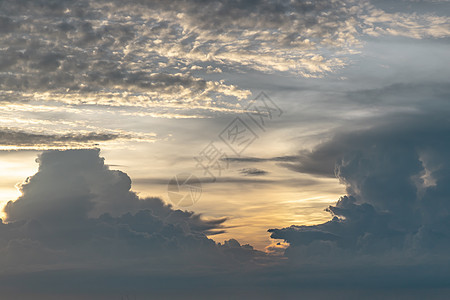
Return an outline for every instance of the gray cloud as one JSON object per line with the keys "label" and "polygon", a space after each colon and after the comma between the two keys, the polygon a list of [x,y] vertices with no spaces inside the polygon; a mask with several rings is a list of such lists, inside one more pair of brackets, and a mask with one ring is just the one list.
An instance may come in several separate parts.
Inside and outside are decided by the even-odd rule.
{"label": "gray cloud", "polygon": [[277,157],[264,158],[254,157],[228,157],[223,159],[224,161],[235,162],[243,163],[250,162],[265,162],[269,161],[276,162],[286,162],[297,161],[299,158],[299,156],[281,156]]}
{"label": "gray cloud", "polygon": [[323,144],[313,151],[304,150],[300,151],[300,155],[296,156],[291,162],[283,162],[279,165],[296,172],[305,173],[322,177],[336,177],[335,170],[336,159],[344,153],[347,144],[345,139],[347,136],[339,138],[336,138],[336,143],[341,143],[341,147],[337,147],[336,144],[328,143]]}
{"label": "gray cloud", "polygon": [[57,4],[52,1],[7,1],[1,1],[0,26],[5,33],[1,38],[0,82],[1,98],[10,101],[33,100],[50,100],[73,104],[86,104],[152,106],[196,105],[200,107],[216,107],[230,108],[229,101],[248,97],[250,93],[224,81],[206,79],[211,70],[229,70],[267,72],[288,72],[306,76],[318,76],[347,64],[345,54],[353,53],[363,33],[371,35],[399,35],[415,38],[448,36],[449,30],[445,18],[436,16],[385,12],[365,1],[352,1],[340,2],[324,0],[311,2],[297,1],[181,1],[130,1],[122,2],[97,0],[76,2],[62,1]]}
{"label": "gray cloud", "polygon": [[328,145],[324,145],[314,151],[303,150],[297,155],[290,155],[266,158],[254,157],[232,157],[224,158],[225,161],[236,163],[250,163],[273,162],[279,163],[278,165],[296,172],[305,173],[321,177],[328,177],[332,178],[336,177],[334,171],[336,159],[342,151],[334,147],[334,145],[326,146]]}
{"label": "gray cloud", "polygon": [[433,264],[429,260],[447,264],[446,255],[450,246],[450,234],[448,225],[450,204],[447,197],[450,193],[447,183],[450,167],[446,158],[450,144],[448,138],[450,129],[445,106],[441,112],[419,112],[408,114],[397,114],[395,118],[386,118],[371,121],[372,127],[352,131],[342,132],[329,141],[325,142],[304,157],[306,164],[302,163],[297,167],[300,172],[307,172],[320,170],[317,166],[328,167],[322,169],[330,171],[333,167],[338,178],[346,187],[348,195],[341,198],[336,204],[327,209],[333,217],[329,222],[312,226],[293,226],[281,229],[271,229],[272,237],[287,240],[291,244],[286,253],[293,261],[301,262],[314,261],[318,263],[357,264],[370,259],[382,264],[388,264],[395,259],[400,265]]}
{"label": "gray cloud", "polygon": [[432,82],[423,81],[425,82],[403,83],[397,83],[386,86],[380,88],[351,91],[346,94],[347,98],[353,102],[364,106],[375,107],[393,107],[391,106],[403,107],[407,105],[412,106],[417,106],[424,105],[424,99],[428,99],[426,110],[437,110],[437,106],[445,106],[446,110],[449,105],[441,100],[450,97],[450,90],[449,83],[444,81],[440,82]]}
{"label": "gray cloud", "polygon": [[[139,298],[287,298],[398,299],[403,288],[407,299],[445,298],[448,293],[450,232],[448,197],[449,168],[448,163],[448,82],[430,83],[393,84],[385,88],[340,93],[336,84],[321,83],[321,88],[328,93],[318,96],[316,110],[311,111],[301,98],[309,94],[287,98],[306,110],[302,120],[290,114],[296,125],[316,122],[325,115],[345,123],[334,136],[311,151],[304,150],[292,156],[228,158],[229,163],[255,163],[258,170],[246,169],[245,173],[260,174],[258,163],[274,162],[293,171],[324,177],[337,177],[347,188],[347,195],[328,208],[332,220],[313,226],[295,226],[270,230],[272,238],[288,240],[287,262],[275,260],[233,239],[218,245],[206,237],[226,231],[226,218],[208,219],[191,212],[176,210],[156,198],[141,199],[130,190],[132,180],[123,172],[110,170],[95,151],[46,152],[39,157],[40,170],[22,185],[23,196],[6,206],[7,219],[0,223],[0,284],[3,296],[24,299],[61,299],[66,292],[79,299],[118,298],[123,290],[136,290]],[[422,1],[424,10],[417,10],[391,1],[193,1],[96,1],[0,0],[0,101],[11,106],[8,116],[12,125],[18,115],[14,103],[42,105],[64,105],[62,109],[96,108],[89,112],[97,117],[96,109],[110,109],[129,116],[145,114],[139,107],[160,108],[153,116],[204,116],[204,110],[236,112],[235,100],[247,97],[248,92],[221,79],[234,72],[242,72],[236,83],[251,73],[279,73],[258,84],[263,88],[278,85],[287,73],[308,77],[320,76],[343,66],[367,37],[390,36],[396,40],[442,38],[449,37],[448,1]],[[36,128],[0,130],[0,145],[82,145],[131,137],[120,133],[102,133],[91,126],[92,133],[37,133]],[[297,186],[317,183],[316,179],[283,181],[254,177],[221,177],[218,183],[265,184]],[[136,179],[139,184],[167,184],[167,179]],[[346,119],[358,116],[361,110],[370,115],[352,122]],[[50,121],[57,113],[47,111],[42,113]],[[319,83],[304,80],[304,85],[310,87]],[[384,82],[389,80],[397,70],[393,70]],[[25,112],[24,121],[33,115]],[[432,294],[421,289],[436,289]],[[429,2],[440,2],[438,7]]]}
{"label": "gray cloud", "polygon": [[[135,4],[127,13],[114,4],[101,1],[84,1],[80,3],[62,2],[56,6],[50,1],[31,2],[2,1],[1,6],[3,12],[11,17],[2,19],[6,29],[10,30],[11,34],[3,37],[0,43],[4,45],[0,66],[3,72],[1,89],[7,91],[21,91],[19,99],[28,99],[29,95],[24,91],[33,91],[35,95],[45,91],[52,91],[51,100],[98,104],[102,99],[95,94],[100,93],[111,99],[102,104],[133,105],[145,106],[154,101],[166,101],[168,96],[178,95],[177,101],[208,101],[215,93],[223,95],[233,94],[234,87],[217,82],[208,81],[191,75],[181,57],[171,59],[157,51],[147,51],[156,39],[179,39],[178,30],[174,24],[169,23],[165,20],[159,21],[155,18],[159,12],[147,9],[144,17],[141,13],[144,8],[138,9]],[[69,95],[84,93],[84,100]],[[236,91],[239,97],[247,94]],[[127,18],[130,14],[134,17],[130,22]],[[7,25],[13,22],[18,26]]]}
{"label": "gray cloud", "polygon": [[[223,233],[225,218],[211,219],[207,220],[191,212],[172,209],[157,198],[149,198],[141,199],[130,190],[131,179],[123,172],[110,170],[99,156],[99,150],[69,150],[67,151],[46,151],[38,157],[39,170],[21,186],[22,196],[16,200],[8,202],[4,209],[7,223],[0,223],[0,246],[2,274],[7,274],[12,267],[21,269],[24,273],[56,269],[78,269],[85,265],[99,270],[106,266],[123,270],[132,270],[136,263],[147,272],[154,273],[171,265],[204,265],[199,269],[222,265],[222,261],[238,260],[247,264],[259,258],[264,260],[264,255],[249,246],[241,246],[235,241],[228,242],[223,245],[217,244],[205,235]],[[29,251],[33,251],[33,255],[25,255]]]}
{"label": "gray cloud", "polygon": [[[333,137],[325,136],[328,141],[320,144],[312,150],[302,150],[296,155],[272,158],[230,158],[231,161],[273,161],[280,162],[279,165],[296,172],[305,173],[320,177],[336,177],[336,164],[347,152],[352,151],[355,138],[370,144],[370,138],[379,139],[379,136],[374,136],[378,131],[366,131],[365,129],[379,126],[384,129],[381,135],[392,130],[389,126],[406,130],[407,126],[411,125],[411,130],[417,129],[412,120],[422,122],[424,118],[437,118],[441,121],[443,117],[441,112],[450,110],[449,103],[445,100],[450,97],[450,91],[449,84],[444,82],[417,82],[409,84],[398,83],[374,89],[357,90],[346,92],[346,98],[352,105],[347,108],[356,110],[363,109],[378,111],[381,117],[368,117],[361,121],[352,121],[334,130]],[[389,124],[380,126],[384,123]]]}
{"label": "gray cloud", "polygon": [[158,198],[140,198],[130,190],[131,180],[125,173],[109,169],[99,155],[99,150],[44,151],[38,158],[39,170],[21,185],[22,196],[5,206],[6,222],[0,221],[0,285],[5,295],[22,299],[56,297],[63,299],[74,297],[92,299],[100,297],[115,298],[124,294],[137,293],[145,298],[158,292],[162,298],[178,298],[187,292],[177,291],[172,296],[168,286],[169,282],[181,289],[186,288],[202,291],[199,285],[217,280],[221,285],[240,284],[234,274],[254,273],[266,265],[276,263],[270,257],[247,244],[241,245],[235,238],[218,244],[206,236],[224,233],[226,218],[205,218],[192,212],[176,210]]}
{"label": "gray cloud", "polygon": [[192,213],[172,210],[169,206],[163,205],[160,199],[154,198],[140,199],[131,190],[131,180],[124,172],[111,170],[103,164],[103,159],[99,157],[99,150],[69,150],[65,151],[46,151],[38,157],[39,171],[25,182],[21,187],[23,195],[15,201],[10,201],[5,207],[8,222],[14,222],[24,220],[36,220],[42,222],[52,221],[53,217],[58,222],[71,217],[78,221],[88,218],[97,218],[105,214],[117,217],[127,213],[135,213],[145,209],[152,209],[153,213],[174,220],[180,220],[184,219],[193,224],[195,228],[208,227],[214,224],[218,226],[226,220],[224,219],[202,222],[199,216]]}
{"label": "gray cloud", "polygon": [[85,134],[72,133],[68,134],[62,134],[58,135],[54,134],[39,134],[5,128],[0,128],[0,145],[15,146],[38,146],[42,145],[51,146],[59,145],[57,146],[72,145],[82,145],[85,143],[90,143],[104,141],[109,141],[121,138],[130,138],[129,136],[105,133],[97,133],[93,132]]}
{"label": "gray cloud", "polygon": [[[278,261],[232,239],[218,245],[205,236],[223,231],[225,219],[207,220],[191,212],[175,210],[157,198],[140,199],[130,190],[131,180],[124,172],[109,170],[97,150],[46,151],[39,156],[39,171],[21,186],[23,195],[6,206],[7,223],[0,223],[0,258],[2,285],[6,294],[15,296],[29,293],[38,298],[57,294],[64,299],[65,295],[83,295],[87,299],[101,296],[114,297],[126,290],[146,298],[152,291],[170,299],[181,295],[207,297],[214,290],[201,288],[215,282],[226,291],[232,287],[261,299],[273,299],[273,293],[293,298],[303,294],[317,298],[318,289],[324,293],[323,297],[337,294],[329,287],[331,283],[344,286],[357,283],[362,287],[361,295],[367,295],[367,289],[375,288],[379,291],[400,286],[412,280],[422,289],[446,286],[426,281],[427,271],[432,270],[426,256],[411,261],[411,255],[426,254],[446,255],[448,248],[446,219],[447,165],[435,164],[443,158],[435,154],[446,154],[447,142],[428,148],[403,146],[413,152],[421,148],[424,163],[406,164],[412,158],[418,159],[418,155],[406,155],[399,161],[396,151],[387,152],[385,147],[372,147],[393,145],[386,136],[404,134],[402,141],[409,140],[420,146],[429,145],[429,141],[448,133],[448,126],[437,132],[443,123],[429,124],[425,121],[416,127],[437,135],[421,142],[404,126],[393,132],[377,127],[354,138],[353,149],[339,165],[339,176],[348,187],[349,196],[343,197],[336,205],[329,208],[334,217],[330,222],[313,226],[293,226],[288,228],[272,230],[272,237],[285,239],[291,244],[286,253],[290,262]],[[419,187],[425,188],[419,197],[414,193],[417,216],[411,210],[407,200],[401,202],[404,210],[397,210],[392,204],[396,198],[395,187],[412,190]],[[411,174],[422,175],[425,166],[436,184],[426,184],[414,176],[412,183],[405,179]],[[361,176],[361,172],[379,173],[388,178],[381,182]],[[439,280],[446,278],[448,271],[436,270],[432,277]],[[374,264],[367,257],[379,257],[384,254],[385,259]],[[354,297],[354,293],[339,289],[344,298]],[[385,199],[378,200],[380,187],[382,183]],[[259,293],[261,286],[271,286],[269,291]],[[391,297],[397,297],[403,293],[397,290]],[[70,284],[62,284],[66,282],[77,282],[76,288]],[[169,283],[181,289],[169,289]],[[441,216],[437,217],[435,208],[439,208]],[[388,266],[393,262],[402,267]]]}
{"label": "gray cloud", "polygon": [[249,176],[257,176],[266,175],[268,172],[264,170],[255,168],[244,168],[239,170],[241,174]]}
{"label": "gray cloud", "polygon": [[333,144],[327,147],[327,145],[324,145],[314,151],[303,150],[297,155],[293,155],[274,157],[267,158],[249,157],[235,157],[225,158],[224,160],[231,162],[240,163],[274,162],[277,162],[279,166],[281,166],[296,172],[305,173],[322,177],[336,177],[334,172],[336,156],[337,158],[342,151],[335,148]]}

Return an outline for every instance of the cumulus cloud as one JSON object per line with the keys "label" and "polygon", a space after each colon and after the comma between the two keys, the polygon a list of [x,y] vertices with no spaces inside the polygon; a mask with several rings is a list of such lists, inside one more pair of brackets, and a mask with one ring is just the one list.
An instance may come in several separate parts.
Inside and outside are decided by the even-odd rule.
{"label": "cumulus cloud", "polygon": [[0,225],[0,247],[2,276],[9,275],[20,269],[20,275],[53,270],[100,270],[117,268],[122,272],[133,270],[156,274],[160,271],[174,275],[179,268],[194,268],[207,273],[217,267],[223,271],[229,270],[234,265],[226,266],[233,261],[248,265],[259,265],[258,260],[264,261],[265,256],[248,245],[241,246],[237,241],[233,240],[218,245],[206,236],[223,232],[226,218],[206,219],[192,212],[177,210],[165,204],[158,198],[140,198],[130,190],[131,180],[124,172],[110,170],[99,156],[99,150],[68,150],[66,151],[46,151],[38,157],[39,169],[37,173],[26,180],[21,186],[22,195],[17,200],[8,202],[4,209],[7,218]]}
{"label": "cumulus cloud", "polygon": [[311,152],[300,158],[300,164],[295,166],[298,171],[316,173],[322,170],[325,175],[330,175],[332,168],[342,184],[346,185],[347,195],[326,210],[332,215],[332,219],[326,223],[310,226],[293,226],[281,229],[270,229],[272,238],[283,239],[291,244],[285,253],[294,261],[306,262],[313,259],[318,263],[353,263],[370,258],[384,264],[389,264],[396,260],[400,264],[418,264],[435,260],[444,264],[448,263],[446,256],[450,248],[450,233],[449,229],[450,209],[448,182],[450,166],[446,157],[450,144],[448,139],[450,128],[447,115],[443,113],[416,112],[409,114],[397,114],[395,118],[384,118],[378,121],[372,120],[370,128],[341,132],[330,140],[321,144]]}
{"label": "cumulus cloud", "polygon": [[[105,295],[109,292],[120,293],[120,284],[148,296],[149,291],[167,291],[171,283],[180,288],[170,298],[176,298],[193,289],[205,299],[214,291],[200,287],[216,283],[227,292],[231,287],[252,292],[254,298],[268,299],[280,294],[294,298],[307,292],[307,288],[313,286],[325,293],[323,297],[337,294],[328,286],[347,286],[351,283],[372,288],[399,287],[412,280],[422,288],[445,286],[448,270],[437,268],[436,264],[447,266],[447,254],[450,246],[448,190],[447,184],[450,167],[447,162],[449,123],[446,115],[435,115],[434,121],[420,114],[387,122],[385,118],[372,128],[340,134],[325,144],[342,148],[341,138],[349,143],[336,158],[336,173],[347,188],[347,195],[328,208],[333,217],[329,222],[312,226],[296,226],[270,230],[273,238],[286,240],[289,244],[285,254],[290,261],[268,256],[233,239],[217,244],[206,236],[226,230],[226,219],[206,219],[193,213],[174,209],[157,198],[140,198],[130,190],[131,180],[125,173],[108,169],[97,150],[46,151],[38,157],[39,171],[21,185],[22,197],[5,205],[6,220],[0,224],[0,275],[5,292],[16,296],[19,290],[35,295],[50,293],[94,293]],[[275,244],[267,250],[279,256],[287,245]],[[258,291],[262,287],[270,286],[269,295]],[[426,279],[431,271],[438,284]],[[78,282],[77,290],[66,282]],[[355,297],[344,293],[344,298]]]}

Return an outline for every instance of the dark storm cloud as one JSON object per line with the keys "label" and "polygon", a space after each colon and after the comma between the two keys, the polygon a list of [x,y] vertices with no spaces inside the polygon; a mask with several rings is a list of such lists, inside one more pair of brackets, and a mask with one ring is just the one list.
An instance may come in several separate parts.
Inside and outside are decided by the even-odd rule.
{"label": "dark storm cloud", "polygon": [[[302,158],[306,163],[302,162],[297,168],[302,172],[307,172],[308,168],[303,166],[327,166],[324,170],[334,168],[336,176],[346,187],[348,195],[341,198],[336,204],[327,209],[333,217],[332,221],[312,226],[293,226],[282,229],[271,229],[272,237],[286,240],[291,244],[286,253],[294,261],[306,262],[310,259],[325,263],[349,261],[355,262],[355,256],[362,258],[373,258],[384,263],[397,258],[403,264],[410,258],[422,263],[433,256],[435,260],[446,264],[445,254],[450,250],[450,207],[448,182],[450,178],[450,166],[448,158],[448,152],[450,148],[450,121],[448,117],[448,107],[442,106],[442,112],[435,112],[431,106],[432,112],[413,112],[409,114],[400,114],[369,122],[373,125],[368,128],[338,133],[332,140],[323,143]],[[321,169],[314,167],[313,172]]]}
{"label": "dark storm cloud", "polygon": [[57,135],[53,134],[39,134],[5,128],[0,128],[0,145],[13,146],[32,146],[43,145],[52,146],[50,145],[79,144],[105,141],[109,141],[121,138],[130,138],[129,136],[116,134],[98,133],[93,132],[85,134],[80,134],[74,133]]}
{"label": "dark storm cloud", "polygon": [[[351,91],[346,93],[346,99],[358,106],[352,106],[356,109],[364,108],[385,111],[383,119],[372,118],[368,117],[363,123],[355,121],[335,130],[334,136],[330,141],[321,143],[313,150],[301,150],[297,155],[266,159],[256,158],[230,158],[231,161],[274,161],[279,161],[279,165],[296,172],[305,173],[321,177],[336,177],[336,162],[353,149],[355,139],[359,139],[369,143],[370,138],[374,138],[376,131],[366,131],[357,128],[377,127],[383,123],[390,124],[394,129],[398,127],[403,128],[411,124],[411,128],[416,127],[413,123],[422,123],[424,118],[436,118],[441,121],[444,117],[441,112],[450,110],[450,103],[446,100],[450,98],[450,85],[445,82],[418,82],[409,84],[403,83],[398,83],[379,88]],[[382,127],[385,132],[392,130],[387,125]],[[354,132],[350,129],[354,127]]]}

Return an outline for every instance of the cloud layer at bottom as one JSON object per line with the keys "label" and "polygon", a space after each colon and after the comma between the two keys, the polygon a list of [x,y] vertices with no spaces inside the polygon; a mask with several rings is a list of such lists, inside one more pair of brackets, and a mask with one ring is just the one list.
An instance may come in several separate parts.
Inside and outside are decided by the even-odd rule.
{"label": "cloud layer at bottom", "polygon": [[[130,190],[131,180],[125,173],[108,169],[99,155],[99,150],[69,150],[65,151],[47,151],[38,156],[39,170],[21,186],[22,196],[6,205],[4,209],[7,216],[6,222],[0,222],[0,276],[6,280],[18,277],[22,278],[7,286],[21,285],[16,289],[23,290],[22,283],[39,274],[43,274],[58,281],[66,276],[76,281],[90,274],[102,274],[106,276],[121,276],[126,273],[135,276],[145,274],[151,277],[174,277],[204,276],[211,273],[258,267],[268,261],[264,254],[247,245],[242,246],[234,239],[218,245],[206,236],[223,232],[226,218],[205,220],[202,216],[186,211],[176,210],[166,205],[158,198],[140,198]],[[36,288],[43,291],[49,288],[48,283]]]}
{"label": "cloud layer at bottom", "polygon": [[[5,205],[6,221],[0,224],[0,284],[4,296],[25,299],[120,299],[124,297],[177,299],[183,298],[220,299],[272,299],[276,297],[326,299],[332,296],[348,299],[357,298],[373,299],[406,297],[420,299],[431,294],[441,296],[448,291],[449,265],[447,256],[449,243],[448,216],[445,211],[447,190],[445,184],[449,165],[436,162],[445,152],[446,142],[430,149],[428,140],[421,140],[424,147],[412,147],[406,143],[395,152],[382,147],[387,134],[380,128],[359,135],[352,132],[352,151],[346,151],[336,170],[348,188],[348,194],[328,209],[335,217],[325,224],[271,230],[274,238],[284,239],[290,243],[285,258],[271,257],[235,240],[217,244],[206,236],[224,231],[226,219],[207,220],[195,213],[172,209],[157,198],[142,199],[130,190],[131,180],[124,172],[109,170],[97,150],[46,151],[38,157],[39,171],[22,185],[22,197]],[[406,127],[397,126],[398,132],[389,131],[392,136],[402,136],[418,146],[414,135],[407,135]],[[377,174],[393,176],[375,186]],[[441,132],[434,126],[427,128],[439,135],[448,132],[440,123]],[[386,197],[377,202],[380,185]],[[408,198],[401,202],[398,195],[412,195],[414,201]],[[400,186],[413,192],[394,193]]]}

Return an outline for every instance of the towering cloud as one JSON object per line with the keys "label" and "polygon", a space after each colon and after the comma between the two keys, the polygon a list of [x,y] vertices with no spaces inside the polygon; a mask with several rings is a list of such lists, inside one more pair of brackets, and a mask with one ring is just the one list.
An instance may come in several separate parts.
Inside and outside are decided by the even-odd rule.
{"label": "towering cloud", "polygon": [[121,272],[130,271],[136,272],[141,271],[154,274],[160,270],[170,274],[175,274],[178,268],[197,268],[205,272],[217,267],[223,271],[228,269],[227,262],[236,261],[252,265],[254,260],[264,259],[264,255],[255,250],[250,246],[242,246],[234,239],[220,246],[206,236],[222,232],[226,218],[206,220],[191,212],[175,210],[157,198],[140,199],[134,192],[130,191],[131,179],[123,172],[110,170],[99,156],[99,150],[69,150],[67,151],[46,151],[38,157],[39,169],[37,173],[29,178],[21,186],[22,196],[6,205],[4,209],[7,216],[6,223],[0,223],[0,257],[1,276],[10,275],[14,269],[26,274],[36,271],[61,270],[89,270],[117,269]]}
{"label": "towering cloud", "polygon": [[319,255],[324,262],[329,258],[346,257],[354,261],[355,256],[386,260],[393,255],[401,259],[437,255],[442,258],[450,250],[450,191],[447,184],[450,179],[450,165],[446,157],[450,146],[450,125],[447,114],[422,112],[408,115],[398,114],[396,118],[386,118],[371,122],[374,126],[365,129],[342,132],[329,141],[320,145],[313,151],[300,156],[300,164],[289,166],[300,171],[309,170],[304,166],[322,165],[321,169],[331,171],[334,167],[336,175],[342,183],[346,185],[348,195],[341,198],[336,204],[327,209],[333,217],[331,221],[313,226],[293,226],[282,229],[271,229],[272,237],[288,241],[291,245],[286,254],[295,260],[308,260],[310,256]]}

